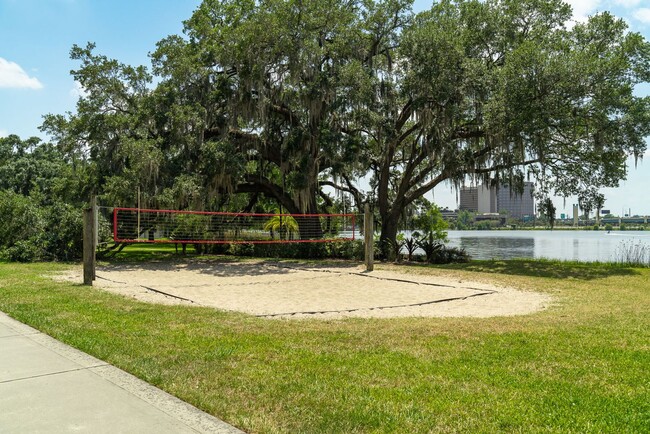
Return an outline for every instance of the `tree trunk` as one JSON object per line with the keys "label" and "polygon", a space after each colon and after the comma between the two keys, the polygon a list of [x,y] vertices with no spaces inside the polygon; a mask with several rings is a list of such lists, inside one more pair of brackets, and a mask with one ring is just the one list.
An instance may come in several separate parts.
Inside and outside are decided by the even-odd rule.
{"label": "tree trunk", "polygon": [[295,219],[298,225],[301,240],[319,239],[323,239],[323,233],[321,225],[320,218],[316,216],[308,216],[302,217],[298,216],[294,216]]}
{"label": "tree trunk", "polygon": [[399,219],[399,213],[396,213],[392,211],[381,217],[381,224],[380,247],[383,257],[389,260],[394,260],[394,250],[390,247],[395,244],[397,236]]}
{"label": "tree trunk", "polygon": [[[318,216],[293,216],[298,225],[301,240],[319,239],[323,239],[323,231],[320,219]],[[316,201],[316,190],[310,193],[310,199],[307,208],[304,212],[306,214],[317,214],[318,212]]]}

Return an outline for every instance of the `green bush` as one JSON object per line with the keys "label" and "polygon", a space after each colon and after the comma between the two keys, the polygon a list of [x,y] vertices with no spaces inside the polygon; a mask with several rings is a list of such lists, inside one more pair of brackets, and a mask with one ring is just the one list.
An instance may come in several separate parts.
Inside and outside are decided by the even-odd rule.
{"label": "green bush", "polygon": [[491,230],[495,229],[498,225],[498,222],[494,221],[487,220],[483,220],[476,223],[475,226],[477,230]]}
{"label": "green bush", "polygon": [[433,263],[433,258],[438,255],[439,251],[443,249],[445,245],[441,241],[434,238],[431,232],[417,240],[417,246],[424,251],[427,262]]}
{"label": "green bush", "polygon": [[434,264],[462,263],[469,262],[470,258],[466,251],[462,248],[447,247],[446,245],[438,240],[436,240],[430,235],[422,237],[417,240],[417,246],[425,252],[425,256],[426,262]]}
{"label": "green bush", "polygon": [[41,259],[44,253],[45,248],[41,234],[46,233],[46,228],[43,210],[37,207],[31,197],[25,196],[6,190],[1,192],[0,197],[0,257],[7,260],[24,262]]}
{"label": "green bush", "polygon": [[68,261],[81,258],[83,251],[83,218],[81,210],[71,205],[59,202],[45,209],[46,231],[44,235],[45,245],[45,255],[56,260],[63,260]]}
{"label": "green bush", "polygon": [[28,239],[38,234],[43,232],[45,224],[42,210],[35,205],[32,198],[9,191],[5,190],[0,193],[0,220],[2,223],[0,226],[0,246],[4,248],[10,248],[18,241]]}
{"label": "green bush", "polygon": [[462,248],[444,246],[433,254],[429,260],[430,263],[437,264],[463,263],[469,262],[470,258],[469,254]]}
{"label": "green bush", "polygon": [[298,243],[279,243],[257,244],[250,243],[230,244],[227,249],[226,253],[231,255],[238,256],[269,258],[304,259],[318,259],[322,258],[343,259],[353,259],[362,260],[364,252],[362,241],[337,241],[326,243],[314,243],[310,242]]}
{"label": "green bush", "polygon": [[236,256],[244,256],[248,257],[251,256],[255,256],[255,245],[248,243],[233,243],[235,244],[230,244],[228,250],[227,249],[228,254]]}
{"label": "green bush", "polygon": [[25,262],[30,262],[35,260],[42,259],[43,255],[42,242],[36,238],[33,238],[25,240],[18,240],[11,246],[3,250],[1,256],[2,258],[10,261]]}
{"label": "green bush", "polygon": [[610,231],[614,229],[613,228],[612,224],[609,224],[609,223],[605,225],[605,229],[606,231]]}
{"label": "green bush", "polygon": [[325,244],[328,251],[327,257],[335,259],[358,260],[363,260],[365,252],[363,242],[358,240],[352,241],[344,240],[346,241],[338,241]]}
{"label": "green bush", "polygon": [[43,260],[63,260],[67,261],[80,258],[82,254],[82,211],[68,204],[57,202],[49,206],[39,206],[38,197],[25,196],[9,191],[3,191],[0,197],[0,250],[0,257],[7,260],[25,262]]}

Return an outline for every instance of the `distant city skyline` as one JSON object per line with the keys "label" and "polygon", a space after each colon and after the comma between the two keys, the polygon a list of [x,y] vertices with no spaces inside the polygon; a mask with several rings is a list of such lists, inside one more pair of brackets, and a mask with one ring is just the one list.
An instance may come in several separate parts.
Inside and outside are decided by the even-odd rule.
{"label": "distant city skyline", "polygon": [[[646,216],[650,214],[650,200],[645,190],[650,186],[650,171],[647,166],[650,162],[646,161],[639,161],[637,169],[630,172],[627,180],[621,181],[619,188],[604,188],[599,191],[605,196],[604,209],[610,209],[613,215],[622,216],[626,214]],[[460,191],[449,185],[445,184],[437,187],[430,193],[425,196],[441,208],[458,209],[460,205]],[[577,197],[573,196],[565,198],[556,196],[552,198],[557,211],[558,217],[561,213],[572,214],[573,205],[578,203]],[[634,161],[630,157],[628,164],[634,166]],[[468,182],[467,186],[474,185]]]}
{"label": "distant city skyline", "polygon": [[[127,64],[151,66],[148,53],[154,51],[158,41],[169,35],[182,33],[182,21],[188,19],[201,0],[139,0],[135,2],[125,0],[101,1],[55,0],[0,0],[0,40],[5,41],[0,47],[0,136],[15,134],[25,139],[34,135],[49,140],[38,128],[42,122],[42,116],[49,113],[60,114],[74,111],[76,102],[82,91],[68,71],[79,67],[77,63],[69,59],[69,51],[73,44],[84,46],[88,42],[96,42],[97,52]],[[650,178],[647,162],[639,161],[637,169],[630,157],[628,176],[617,189],[601,189],[606,199],[605,206],[615,214],[626,213],[631,209],[632,214],[650,215],[650,200],[646,199]],[[607,10],[626,20],[631,30],[642,34],[646,39],[650,39],[650,5],[645,0],[570,0],[576,21],[584,21],[588,15]],[[449,185],[441,185],[425,196],[443,207],[458,208],[458,193]],[[577,198],[556,198],[553,199],[558,213],[570,213]],[[416,11],[428,9],[432,1],[416,0],[413,5]],[[635,89],[639,96],[650,96],[650,85],[646,84]],[[650,152],[646,151],[645,156],[650,158]]]}
{"label": "distant city skyline", "polygon": [[523,192],[518,192],[508,186],[491,186],[483,184],[471,187],[463,187],[460,189],[459,210],[464,210],[476,212],[480,214],[491,213],[495,213],[504,214],[511,218],[520,219],[534,216],[536,203],[534,196],[535,183],[531,182],[525,182],[523,186]]}

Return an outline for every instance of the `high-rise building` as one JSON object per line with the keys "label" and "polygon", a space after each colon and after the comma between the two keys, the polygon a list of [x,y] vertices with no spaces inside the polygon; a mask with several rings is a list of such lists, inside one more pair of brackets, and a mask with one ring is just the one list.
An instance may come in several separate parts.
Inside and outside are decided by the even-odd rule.
{"label": "high-rise building", "polygon": [[514,191],[508,187],[500,187],[497,193],[498,213],[506,212],[509,217],[520,219],[526,216],[532,217],[535,211],[534,196],[533,198],[534,182],[524,182],[522,194]]}
{"label": "high-rise building", "polygon": [[460,193],[460,204],[459,208],[462,210],[466,210],[482,214],[487,213],[497,213],[497,197],[495,189],[482,185],[483,186],[471,187],[462,187]]}
{"label": "high-rise building", "polygon": [[533,216],[534,212],[534,200],[533,195],[534,183],[525,181],[524,186],[523,193],[519,194],[508,187],[502,187],[496,188],[483,185],[475,187],[462,187],[460,191],[460,202],[459,209],[475,212],[480,214],[489,213],[506,213],[509,217],[521,219],[525,216]]}
{"label": "high-rise building", "polygon": [[459,209],[472,212],[478,212],[478,187],[461,187],[460,192],[460,200]]}

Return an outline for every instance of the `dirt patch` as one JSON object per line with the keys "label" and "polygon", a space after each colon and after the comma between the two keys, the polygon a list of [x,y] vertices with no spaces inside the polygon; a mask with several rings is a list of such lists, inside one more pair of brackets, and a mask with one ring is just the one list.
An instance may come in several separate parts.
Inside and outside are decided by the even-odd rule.
{"label": "dirt patch", "polygon": [[[549,295],[486,284],[419,274],[408,274],[385,270],[365,272],[362,267],[347,264],[320,266],[271,261],[237,262],[205,262],[118,264],[98,267],[96,286],[115,293],[152,303],[194,305],[242,312],[261,317],[276,318],[317,318],[328,319],[354,317],[485,317],[529,314],[546,308],[552,302]],[[74,270],[60,278],[81,282],[81,270]]]}

